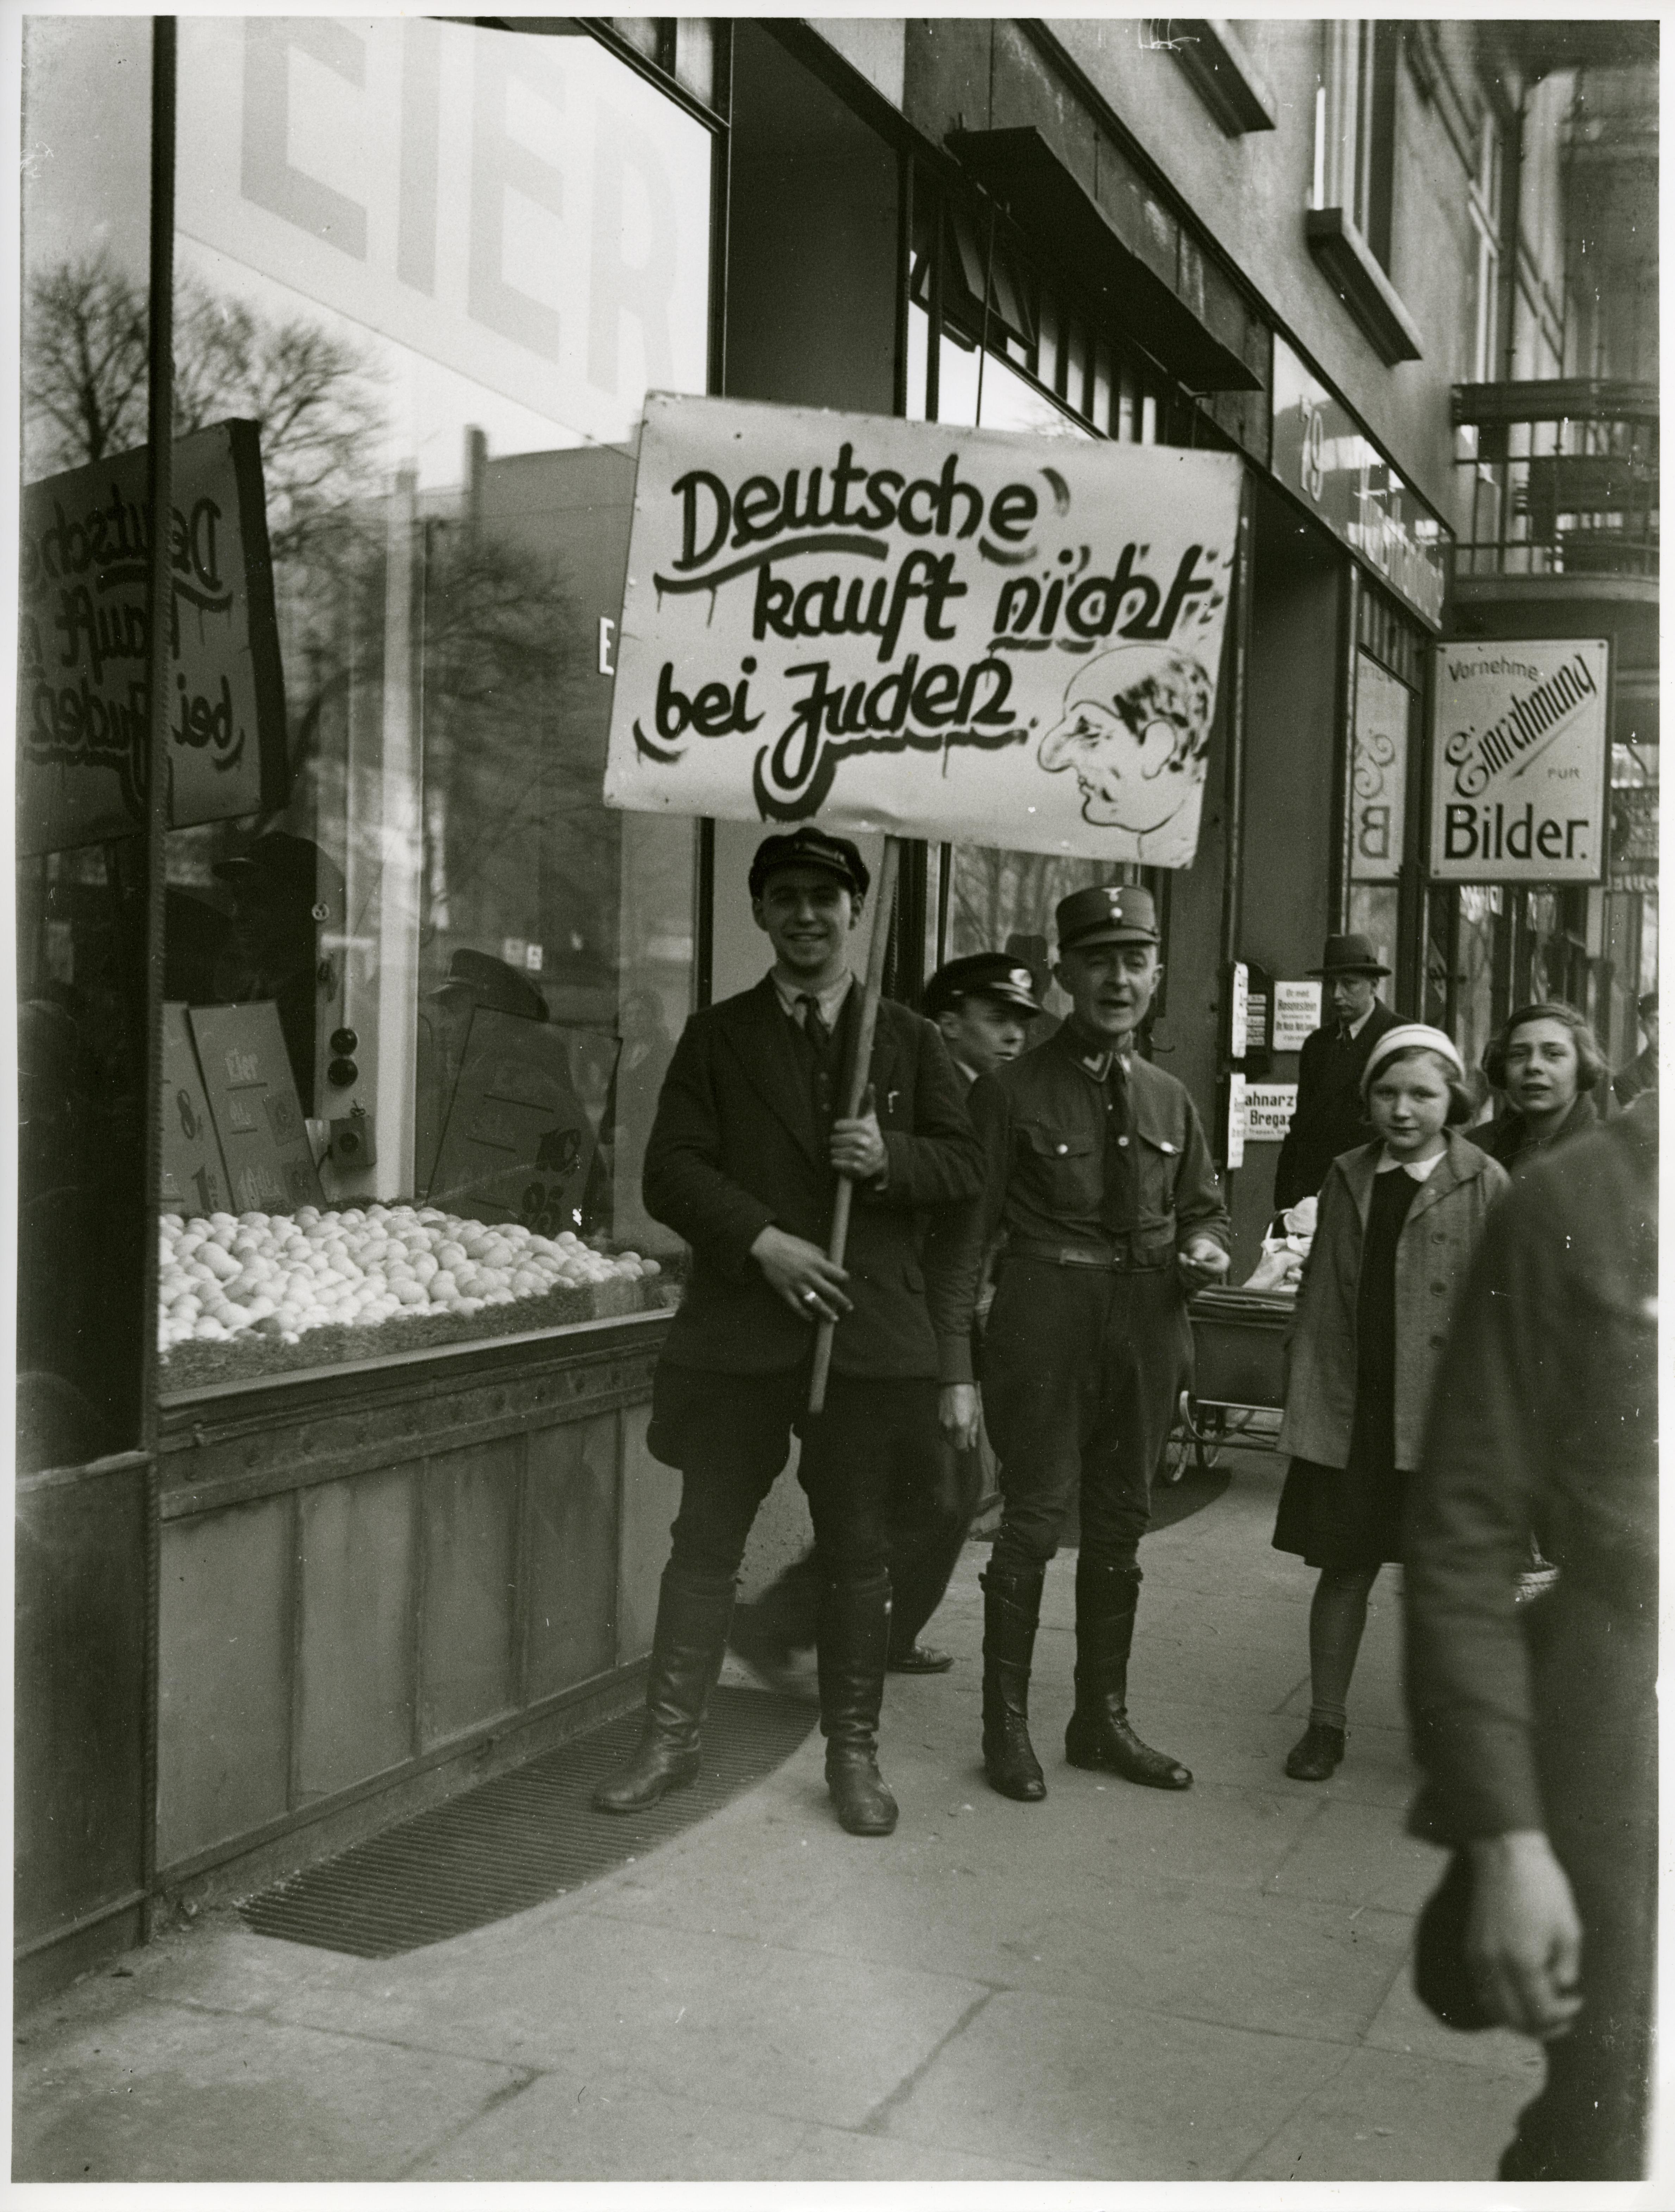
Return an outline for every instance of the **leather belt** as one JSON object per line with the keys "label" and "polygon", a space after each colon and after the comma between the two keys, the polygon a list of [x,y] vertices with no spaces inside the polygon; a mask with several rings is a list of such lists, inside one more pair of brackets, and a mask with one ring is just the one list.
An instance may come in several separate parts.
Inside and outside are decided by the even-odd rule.
{"label": "leather belt", "polygon": [[1051,1265],[1110,1273],[1155,1272],[1168,1266],[1169,1253],[1154,1261],[1140,1261],[1128,1254],[1102,1255],[1083,1247],[1008,1243],[1002,1257],[1005,1260],[1026,1260]]}

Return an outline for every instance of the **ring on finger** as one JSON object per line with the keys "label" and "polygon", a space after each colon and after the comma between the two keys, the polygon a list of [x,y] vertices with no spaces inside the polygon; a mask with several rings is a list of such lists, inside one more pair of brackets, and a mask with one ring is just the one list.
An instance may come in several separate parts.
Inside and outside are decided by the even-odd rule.
{"label": "ring on finger", "polygon": [[805,1291],[801,1295],[804,1304],[812,1306],[818,1304],[818,1295],[813,1289]]}

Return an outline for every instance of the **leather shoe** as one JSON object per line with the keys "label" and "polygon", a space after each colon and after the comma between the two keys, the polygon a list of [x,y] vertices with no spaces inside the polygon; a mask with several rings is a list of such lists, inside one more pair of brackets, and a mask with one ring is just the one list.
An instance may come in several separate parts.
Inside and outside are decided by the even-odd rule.
{"label": "leather shoe", "polygon": [[1311,1722],[1285,1760],[1285,1771],[1289,1778],[1306,1781],[1324,1781],[1329,1779],[1345,1755],[1347,1732]]}
{"label": "leather shoe", "polygon": [[1091,1712],[1075,1712],[1067,1728],[1065,1741],[1067,1762],[1080,1768],[1109,1771],[1142,1786],[1181,1791],[1191,1786],[1192,1772],[1177,1759],[1145,1744],[1128,1723],[1125,1715],[1100,1707]]}
{"label": "leather shoe", "polygon": [[926,1644],[916,1643],[903,1651],[891,1653],[887,1661],[887,1671],[910,1674],[938,1674],[950,1670],[954,1663],[953,1655]]}
{"label": "leather shoe", "polygon": [[850,1834],[862,1836],[886,1836],[894,1831],[899,1814],[896,1802],[880,1776],[874,1753],[862,1749],[835,1747],[828,1750],[825,1764],[826,1780],[840,1825]]}

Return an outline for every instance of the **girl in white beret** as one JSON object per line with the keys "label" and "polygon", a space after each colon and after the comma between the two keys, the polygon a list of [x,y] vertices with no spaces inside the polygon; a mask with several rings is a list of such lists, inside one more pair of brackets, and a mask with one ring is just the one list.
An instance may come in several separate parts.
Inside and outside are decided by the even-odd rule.
{"label": "girl in white beret", "polygon": [[1395,1026],[1378,1041],[1361,1079],[1375,1140],[1336,1158],[1320,1191],[1316,1235],[1303,1273],[1289,1343],[1286,1403],[1278,1449],[1291,1455],[1272,1543],[1319,1570],[1310,1614],[1311,1708],[1307,1729],[1286,1760],[1286,1773],[1300,1781],[1325,1781],[1345,1755],[1347,1698],[1373,1585],[1384,1562],[1398,1560],[1405,1487],[1419,1461],[1426,1410],[1455,1299],[1477,1246],[1489,1206],[1508,1186],[1505,1170],[1452,1127],[1471,1114],[1463,1065],[1452,1040],[1442,1030],[1416,1024]]}

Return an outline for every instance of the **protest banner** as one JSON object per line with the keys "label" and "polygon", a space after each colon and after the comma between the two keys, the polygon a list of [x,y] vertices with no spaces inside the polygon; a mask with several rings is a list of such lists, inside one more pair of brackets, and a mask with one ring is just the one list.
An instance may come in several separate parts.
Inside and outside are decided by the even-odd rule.
{"label": "protest banner", "polygon": [[[604,789],[616,808],[886,834],[856,1058],[844,1093],[848,1114],[858,1112],[870,1050],[902,837],[916,836],[1164,867],[1190,866],[1196,853],[1236,550],[1243,464],[1237,456],[1096,441],[1084,444],[798,408],[652,393],[643,423]],[[821,1407],[832,1333],[823,1323],[817,1337],[810,1408]],[[829,1251],[843,1260],[851,1188],[840,1179]]]}
{"label": "protest banner", "polygon": [[1435,879],[1477,883],[1599,883],[1608,864],[1609,642],[1605,639],[1520,640],[1447,645],[1435,649],[1430,871]]}
{"label": "protest banner", "polygon": [[1241,463],[1237,456],[1108,442],[1078,443],[801,409],[655,394],[648,398],[638,469],[605,787],[606,803],[624,808],[918,836],[1172,868],[1190,866],[1196,851],[1236,540]]}
{"label": "protest banner", "polygon": [[[26,486],[21,495],[18,721],[18,848],[31,854],[141,833],[145,824],[149,651],[147,593],[152,530],[146,507],[147,449],[142,448]],[[169,826],[178,827],[253,813],[282,802],[285,776],[284,710],[257,424],[229,421],[180,439],[174,444],[168,659]]]}

